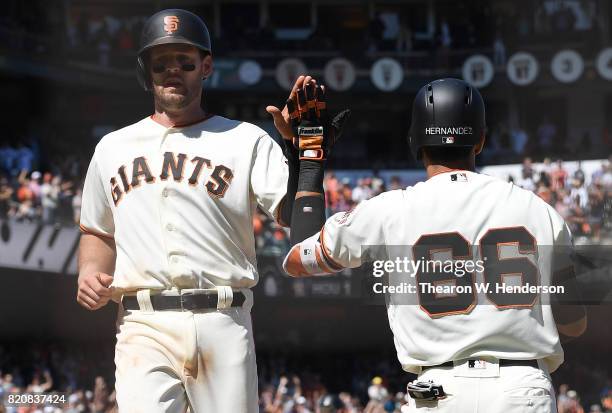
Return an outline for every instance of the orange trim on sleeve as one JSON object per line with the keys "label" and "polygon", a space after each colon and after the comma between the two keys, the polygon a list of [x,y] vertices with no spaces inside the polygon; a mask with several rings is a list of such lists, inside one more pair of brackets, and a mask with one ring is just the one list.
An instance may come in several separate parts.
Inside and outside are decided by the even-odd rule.
{"label": "orange trim on sleeve", "polygon": [[336,271],[330,267],[326,260],[322,257],[321,247],[319,245],[315,250],[315,257],[318,265],[321,270],[326,273],[331,274],[336,272],[338,271]]}
{"label": "orange trim on sleeve", "polygon": [[81,232],[92,235],[108,239],[114,240],[114,237],[110,235],[102,233],[98,231],[92,230],[85,227],[81,224],[79,224],[79,228]]}
{"label": "orange trim on sleeve", "polygon": [[320,235],[321,252],[322,252],[324,258],[329,266],[335,270],[333,271],[339,271],[345,268],[344,266],[340,264],[332,258],[328,252],[324,242],[324,226],[321,230]]}

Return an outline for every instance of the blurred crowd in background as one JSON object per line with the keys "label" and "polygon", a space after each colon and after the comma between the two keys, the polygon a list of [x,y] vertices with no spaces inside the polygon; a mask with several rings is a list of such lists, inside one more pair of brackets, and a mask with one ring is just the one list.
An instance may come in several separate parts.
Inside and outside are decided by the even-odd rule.
{"label": "blurred crowd in background", "polygon": [[43,172],[38,171],[41,161],[40,150],[36,141],[32,141],[27,144],[21,142],[14,146],[0,140],[0,218],[13,218],[19,221],[34,222],[57,225],[73,225],[79,221],[82,189],[82,180],[85,175],[87,163],[75,155],[52,159],[53,166]]}
{"label": "blurred crowd in background", "polygon": [[[408,5],[373,2],[373,9],[366,4],[320,4],[316,6],[315,19],[309,3],[299,3],[303,13],[295,13],[293,3],[271,3],[264,8],[253,2],[221,2],[216,11],[211,4],[193,5],[193,11],[204,17],[210,27],[215,54],[219,56],[285,50],[341,51],[345,56],[358,57],[364,52],[375,53],[379,51],[405,53],[431,52],[442,56],[449,51],[485,48],[495,55],[496,64],[504,64],[506,50],[517,43],[530,44],[548,40],[581,41],[589,47],[597,47],[603,18],[598,0],[539,0],[519,3],[511,1],[434,2],[412,2]],[[89,58],[101,66],[126,66],[138,46],[143,23],[151,13],[154,2],[120,5],[92,5],[77,1],[63,2],[51,13],[43,0],[25,2],[14,1],[7,14],[0,21],[0,38],[3,44],[14,49],[43,55],[63,53],[69,56]],[[65,45],[59,51],[56,45]]]}
{"label": "blurred crowd in background", "polygon": [[[416,377],[402,371],[391,353],[385,356],[368,354],[359,357],[324,355],[313,357],[291,358],[278,354],[258,354],[259,395],[260,413],[400,413],[401,406],[407,403],[405,385]],[[26,392],[47,393],[62,392],[65,398],[65,406],[29,407],[0,407],[0,413],[116,413],[113,371],[113,346],[59,344],[39,343],[24,347],[16,344],[0,347],[0,401],[8,395]],[[558,413],[591,413],[612,411],[612,379],[606,376],[604,368],[585,360],[567,361],[552,377],[557,384]]]}
{"label": "blurred crowd in background", "polygon": [[523,163],[520,177],[509,177],[510,181],[523,188],[534,192],[541,198],[556,209],[570,227],[574,237],[589,237],[595,242],[601,241],[602,231],[610,232],[612,222],[612,155],[609,160],[602,163],[600,168],[594,172],[589,180],[579,165],[578,169],[571,175],[565,170],[562,159],[552,163],[550,158],[545,158],[540,168],[534,168],[531,158],[526,158]]}
{"label": "blurred crowd in background", "polygon": [[612,148],[612,137],[609,130],[605,127],[600,136],[594,136],[586,130],[581,136],[570,137],[562,131],[557,121],[553,119],[543,111],[543,114],[533,127],[529,128],[518,125],[511,127],[505,122],[493,123],[489,125],[485,148],[479,157],[479,162],[486,164],[500,164],[513,162],[525,157],[535,157],[541,159],[548,157],[563,157],[572,154],[575,159],[584,159],[601,157],[601,148]]}

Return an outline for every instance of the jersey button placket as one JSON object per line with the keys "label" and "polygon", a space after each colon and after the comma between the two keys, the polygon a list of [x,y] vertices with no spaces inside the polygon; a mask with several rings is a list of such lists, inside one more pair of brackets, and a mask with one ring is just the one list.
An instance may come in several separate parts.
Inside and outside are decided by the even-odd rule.
{"label": "jersey button placket", "polygon": [[[161,190],[161,206],[160,211],[162,215],[162,222],[166,221],[164,227],[165,236],[166,254],[170,267],[176,266],[179,262],[179,258],[171,253],[175,248],[175,244],[178,242],[176,238],[177,234],[177,229],[171,221],[172,219],[172,209],[169,204],[166,203],[169,199],[173,191],[167,186]],[[172,151],[172,146],[171,139],[172,134],[176,133],[176,129],[170,128],[163,133],[160,151],[162,154],[168,151]],[[170,178],[165,184],[167,185],[171,185]]]}

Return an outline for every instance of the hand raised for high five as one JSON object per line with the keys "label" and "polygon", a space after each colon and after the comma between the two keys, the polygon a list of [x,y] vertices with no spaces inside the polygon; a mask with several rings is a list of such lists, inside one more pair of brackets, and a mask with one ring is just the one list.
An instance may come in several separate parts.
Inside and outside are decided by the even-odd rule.
{"label": "hand raised for high five", "polygon": [[350,114],[350,110],[343,110],[330,121],[327,110],[326,95],[325,87],[317,84],[316,80],[309,76],[298,77],[282,111],[275,106],[269,106],[265,109],[273,116],[275,126],[284,139],[293,141],[294,145],[300,152],[300,159],[321,161],[326,159],[333,145],[341,135],[344,125]]}

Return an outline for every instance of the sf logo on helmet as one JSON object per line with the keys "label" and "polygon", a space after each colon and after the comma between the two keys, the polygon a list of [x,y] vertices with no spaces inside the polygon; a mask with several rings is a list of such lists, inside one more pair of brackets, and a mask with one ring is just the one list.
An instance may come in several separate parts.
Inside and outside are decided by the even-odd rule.
{"label": "sf logo on helmet", "polygon": [[164,19],[164,29],[168,34],[172,34],[174,32],[178,29],[179,18],[176,16],[165,16]]}

